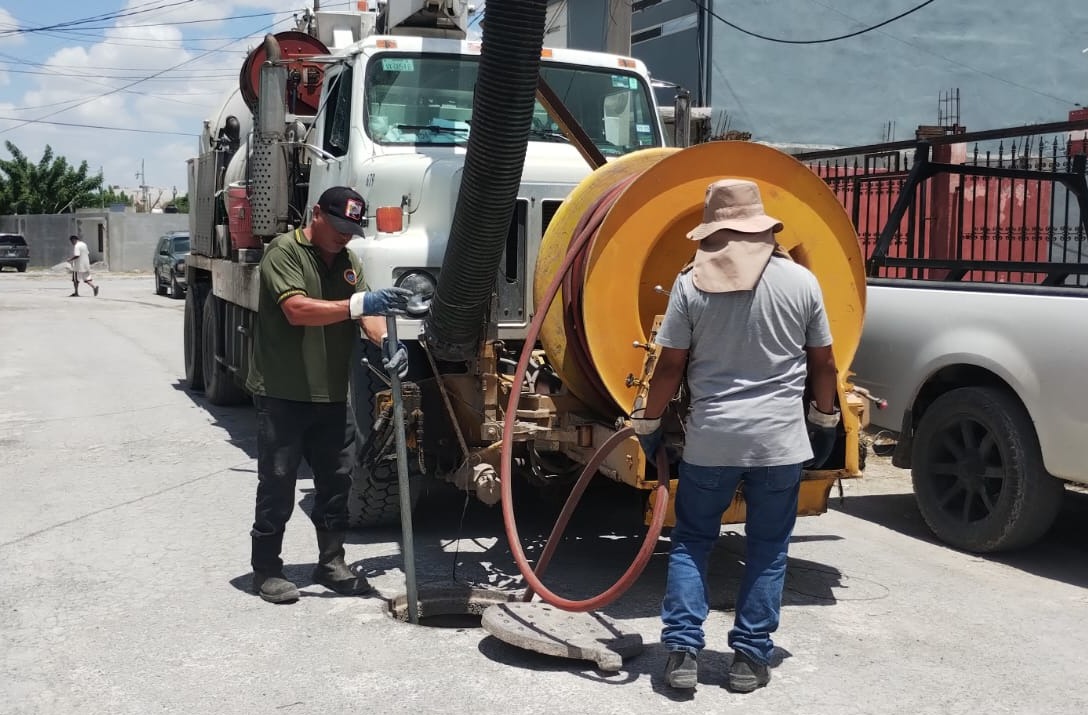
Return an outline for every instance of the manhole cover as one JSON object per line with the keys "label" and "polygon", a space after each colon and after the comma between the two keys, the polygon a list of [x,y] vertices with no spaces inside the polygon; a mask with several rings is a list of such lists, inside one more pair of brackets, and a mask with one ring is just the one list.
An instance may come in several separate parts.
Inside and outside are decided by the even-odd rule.
{"label": "manhole cover", "polygon": [[641,634],[623,632],[612,620],[599,613],[575,613],[564,611],[541,602],[508,602],[491,606],[483,613],[482,626],[487,632],[510,645],[551,656],[593,661],[603,671],[617,671],[621,669],[623,661],[642,652],[643,644]]}

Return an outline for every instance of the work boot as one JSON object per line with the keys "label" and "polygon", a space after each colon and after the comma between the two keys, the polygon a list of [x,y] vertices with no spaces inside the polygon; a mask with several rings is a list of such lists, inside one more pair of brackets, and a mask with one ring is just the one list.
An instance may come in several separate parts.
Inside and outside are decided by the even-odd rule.
{"label": "work boot", "polygon": [[254,589],[262,599],[268,602],[277,604],[290,603],[298,600],[300,596],[298,588],[281,573],[273,574],[263,574],[255,572],[253,576],[253,585]]}
{"label": "work boot", "polygon": [[697,683],[697,656],[693,653],[686,651],[673,651],[669,653],[665,671],[665,680],[669,686],[679,689],[693,689]]}
{"label": "work boot", "polygon": [[99,286],[95,285],[96,286],[92,286],[94,296],[97,297],[99,293]]}
{"label": "work boot", "polygon": [[340,532],[317,530],[317,537],[319,552],[319,560],[312,573],[312,577],[314,581],[339,594],[353,596],[364,595],[374,591],[366,579],[352,572],[345,562],[345,552],[343,547],[344,533]]}
{"label": "work boot", "polygon": [[769,667],[765,664],[758,663],[749,656],[739,651],[734,651],[734,658],[727,676],[727,686],[732,692],[747,693],[767,685],[771,677]]}

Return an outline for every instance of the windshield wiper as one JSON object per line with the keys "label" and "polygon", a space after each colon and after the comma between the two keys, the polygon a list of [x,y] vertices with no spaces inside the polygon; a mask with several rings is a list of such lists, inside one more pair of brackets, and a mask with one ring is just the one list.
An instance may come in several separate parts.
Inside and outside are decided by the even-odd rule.
{"label": "windshield wiper", "polygon": [[426,131],[434,133],[457,133],[468,132],[470,128],[453,127],[434,125],[396,124],[395,127],[399,130]]}
{"label": "windshield wiper", "polygon": [[560,132],[550,130],[535,128],[531,128],[529,134],[532,137],[536,138],[549,139],[569,143],[570,141],[567,136]]}

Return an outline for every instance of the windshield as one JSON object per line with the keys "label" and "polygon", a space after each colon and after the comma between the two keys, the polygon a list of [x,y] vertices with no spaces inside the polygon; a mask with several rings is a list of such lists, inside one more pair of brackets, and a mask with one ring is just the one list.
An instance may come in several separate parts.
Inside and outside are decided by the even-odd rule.
{"label": "windshield", "polygon": [[[385,145],[465,145],[468,139],[478,65],[477,57],[433,55],[383,54],[370,62],[367,75],[365,108],[367,132],[375,142]],[[660,145],[647,87],[636,74],[582,66],[542,64],[541,74],[605,156],[617,156],[642,148]],[[567,142],[560,130],[540,104],[535,104],[530,139],[534,141]]]}
{"label": "windshield", "polygon": [[189,238],[174,238],[172,245],[172,252],[175,254],[182,254],[190,252],[190,242]]}
{"label": "windshield", "polygon": [[25,239],[19,235],[0,235],[0,245],[15,246],[23,246],[27,245]]}

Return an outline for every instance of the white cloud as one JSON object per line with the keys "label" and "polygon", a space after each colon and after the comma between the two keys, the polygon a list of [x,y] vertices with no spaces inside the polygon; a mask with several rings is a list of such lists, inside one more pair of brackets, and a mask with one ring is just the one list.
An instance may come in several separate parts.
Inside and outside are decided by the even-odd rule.
{"label": "white cloud", "polygon": [[[150,185],[186,192],[186,160],[194,154],[201,123],[235,85],[245,51],[259,43],[259,35],[247,42],[228,43],[227,38],[259,32],[277,19],[276,31],[294,28],[289,15],[229,20],[238,15],[301,10],[301,0],[241,0],[234,2],[201,1],[119,19],[110,30],[97,31],[101,39],[74,43],[45,55],[32,56],[37,36],[22,40],[18,54],[2,45],[17,40],[0,37],[0,52],[9,51],[42,64],[27,67],[41,75],[18,75],[29,83],[19,92],[6,91],[0,104],[0,116],[190,134],[186,136],[111,131],[33,123],[5,132],[16,123],[0,120],[0,141],[10,140],[32,160],[37,160],[47,144],[75,165],[86,159],[92,174],[102,167],[108,184],[133,185],[142,159],[145,163],[147,180]],[[8,13],[0,9],[0,26],[21,24]],[[125,9],[148,7],[147,0],[130,0]],[[0,70],[0,83],[10,83],[12,76]],[[229,52],[206,52],[226,45]],[[98,9],[87,7],[82,14],[91,15]],[[214,22],[193,24],[194,19]]]}

